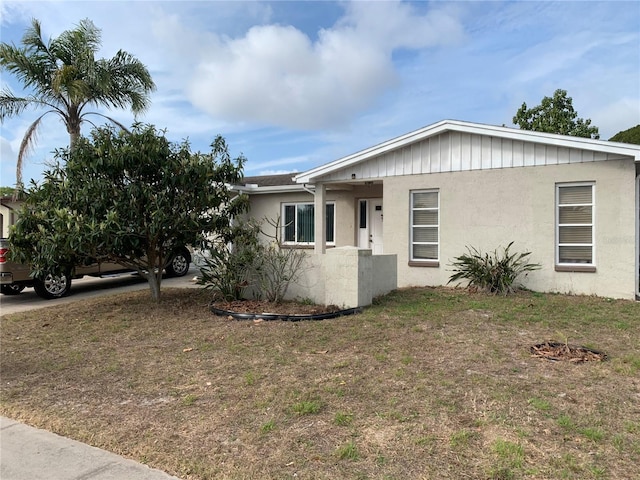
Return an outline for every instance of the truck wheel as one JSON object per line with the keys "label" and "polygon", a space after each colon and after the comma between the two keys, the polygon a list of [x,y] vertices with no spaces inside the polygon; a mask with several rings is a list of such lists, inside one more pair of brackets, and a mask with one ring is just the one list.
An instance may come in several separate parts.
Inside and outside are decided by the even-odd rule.
{"label": "truck wheel", "polygon": [[182,277],[188,273],[191,259],[188,251],[184,249],[181,249],[173,255],[171,260],[165,269],[167,277]]}
{"label": "truck wheel", "polygon": [[10,284],[6,284],[8,285],[0,285],[0,292],[5,295],[17,295],[23,291],[25,287],[24,285]]}
{"label": "truck wheel", "polygon": [[71,279],[70,275],[58,275],[48,274],[42,279],[34,279],[34,289],[37,295],[45,299],[53,299],[63,297],[69,294],[71,283]]}

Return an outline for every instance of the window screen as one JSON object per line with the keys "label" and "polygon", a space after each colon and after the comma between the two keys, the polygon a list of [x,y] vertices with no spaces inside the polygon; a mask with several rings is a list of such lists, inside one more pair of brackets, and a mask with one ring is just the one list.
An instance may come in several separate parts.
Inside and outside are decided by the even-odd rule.
{"label": "window screen", "polygon": [[431,190],[429,191],[417,191],[411,192],[411,247],[410,257],[412,261],[434,261],[439,259],[439,192]]}
{"label": "window screen", "polygon": [[557,198],[556,215],[557,223],[556,227],[557,251],[557,264],[577,264],[594,265],[594,184],[579,184],[577,185],[557,185]]}

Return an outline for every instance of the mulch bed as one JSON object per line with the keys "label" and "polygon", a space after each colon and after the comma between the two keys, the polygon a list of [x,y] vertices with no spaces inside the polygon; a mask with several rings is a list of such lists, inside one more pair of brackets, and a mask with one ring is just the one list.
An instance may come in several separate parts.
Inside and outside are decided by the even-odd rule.
{"label": "mulch bed", "polygon": [[590,361],[603,361],[608,357],[605,353],[582,346],[575,346],[559,342],[548,341],[543,343],[532,346],[530,350],[533,357],[543,358],[555,361],[566,361],[574,363],[580,363]]}
{"label": "mulch bed", "polygon": [[257,314],[262,313],[269,314],[273,313],[287,315],[310,315],[324,313],[331,313],[341,310],[336,306],[327,306],[288,301],[288,302],[275,303],[257,300],[239,300],[237,301],[215,302],[211,305],[221,310],[225,310],[240,313],[253,313]]}

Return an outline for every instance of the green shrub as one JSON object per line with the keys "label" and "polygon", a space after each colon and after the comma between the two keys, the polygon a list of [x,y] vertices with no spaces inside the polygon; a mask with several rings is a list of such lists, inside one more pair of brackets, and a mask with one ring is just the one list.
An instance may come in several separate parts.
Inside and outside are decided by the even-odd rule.
{"label": "green shrub", "polygon": [[244,298],[245,291],[256,283],[254,271],[263,249],[259,242],[258,237],[261,226],[253,221],[239,223],[231,228],[228,236],[215,242],[202,262],[199,284],[204,285],[205,288],[213,290],[215,295],[225,300],[238,300]]}
{"label": "green shrub", "polygon": [[[230,229],[227,235],[214,243],[208,254],[202,261],[201,273],[199,284],[214,291],[214,295],[225,300],[239,300],[245,298],[248,291],[255,297],[275,303],[282,302],[291,283],[296,283],[305,267],[306,253],[302,250],[291,248],[282,249],[279,236],[282,229],[279,217],[274,220],[265,218],[265,220],[276,232],[272,235],[262,230],[262,223],[252,220],[239,222]],[[259,235],[266,237],[269,241],[260,240]]]}
{"label": "green shrub", "polygon": [[467,287],[475,287],[496,294],[509,294],[522,286],[516,282],[517,277],[530,271],[540,269],[540,264],[534,264],[526,262],[531,252],[511,254],[509,250],[514,242],[512,241],[500,254],[497,249],[490,253],[482,253],[473,247],[467,247],[468,253],[455,258],[452,264],[454,274],[450,278],[448,283],[464,280],[468,280]]}

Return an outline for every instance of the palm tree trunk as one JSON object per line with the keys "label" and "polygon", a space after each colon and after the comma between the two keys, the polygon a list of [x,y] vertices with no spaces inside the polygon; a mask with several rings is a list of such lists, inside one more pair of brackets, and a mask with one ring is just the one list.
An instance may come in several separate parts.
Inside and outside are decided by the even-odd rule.
{"label": "palm tree trunk", "polygon": [[72,150],[77,142],[80,136],[81,128],[80,130],[81,122],[81,118],[75,113],[69,115],[66,120],[66,124],[67,130],[70,136],[70,150]]}

